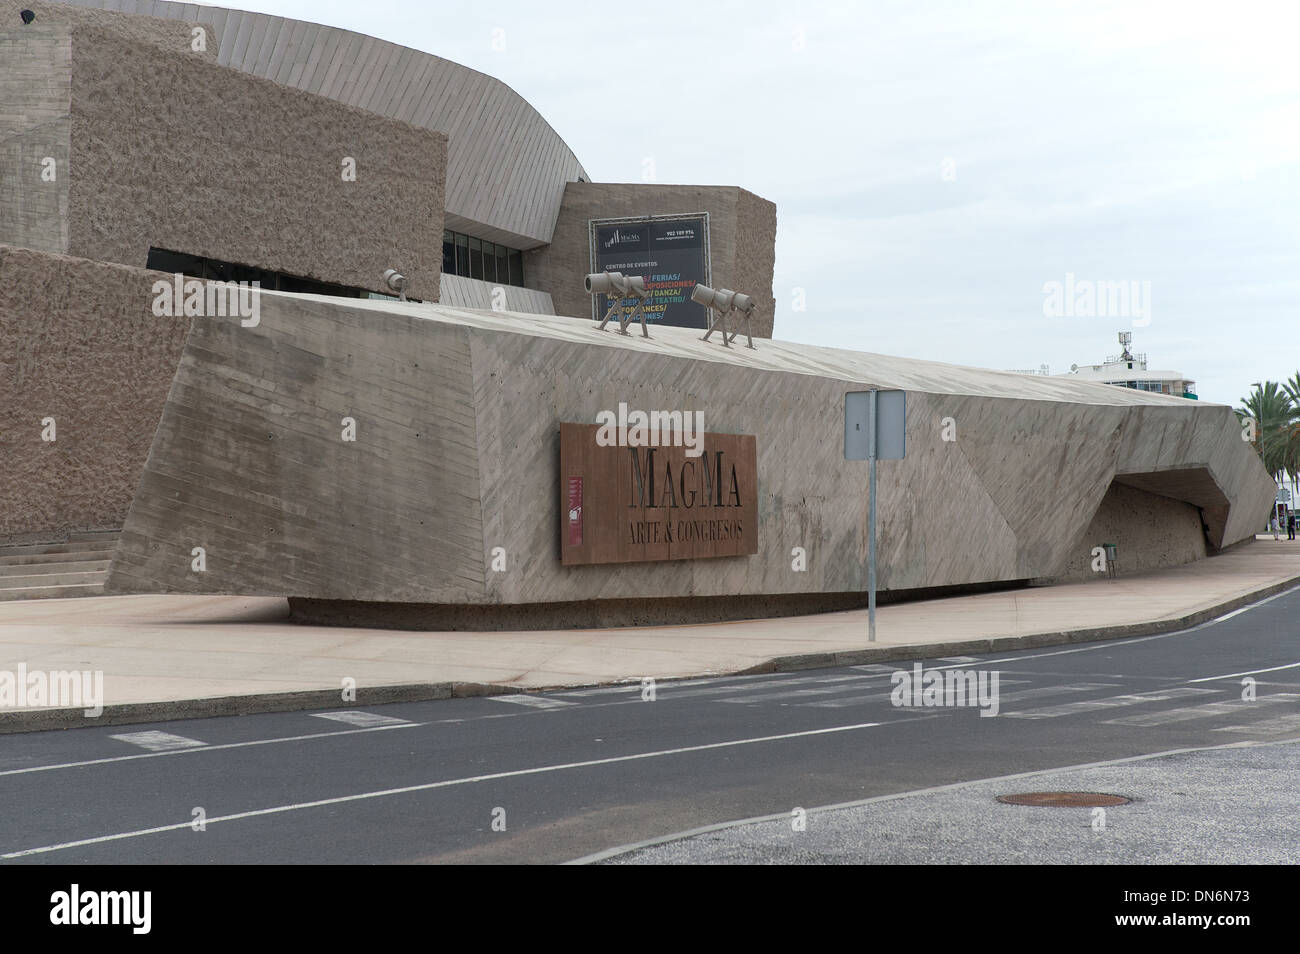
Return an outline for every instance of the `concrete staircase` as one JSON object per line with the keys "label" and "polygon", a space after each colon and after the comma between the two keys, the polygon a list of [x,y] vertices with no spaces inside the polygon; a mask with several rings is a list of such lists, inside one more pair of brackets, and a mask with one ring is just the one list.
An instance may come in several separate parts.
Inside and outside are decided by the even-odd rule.
{"label": "concrete staircase", "polygon": [[120,534],[118,530],[71,532],[60,542],[0,545],[0,601],[103,595],[109,565]]}

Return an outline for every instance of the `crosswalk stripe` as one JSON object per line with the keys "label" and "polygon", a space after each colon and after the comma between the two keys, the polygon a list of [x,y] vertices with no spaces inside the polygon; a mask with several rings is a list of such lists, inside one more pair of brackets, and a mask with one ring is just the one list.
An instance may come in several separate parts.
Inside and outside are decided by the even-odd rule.
{"label": "crosswalk stripe", "polygon": [[[809,696],[828,695],[863,689],[864,679],[856,677],[838,677],[821,681],[830,685],[817,685],[812,687],[772,692],[751,692],[733,695],[729,697],[715,700],[724,703],[738,703],[743,704],[801,698]],[[877,694],[889,687],[874,687],[872,691]]]}
{"label": "crosswalk stripe", "polygon": [[1023,690],[1001,696],[1001,704],[1016,703],[1027,699],[1071,692],[1084,692],[1115,688],[1121,684],[1115,683],[1108,683],[1104,684],[1084,684],[1051,686],[1034,689]]}
{"label": "crosswalk stripe", "polygon": [[540,709],[553,709],[577,705],[577,703],[541,696],[521,694],[508,695],[489,697],[490,701],[507,703]]}
{"label": "crosswalk stripe", "polygon": [[364,727],[405,723],[409,720],[361,711],[338,711],[334,712],[310,713],[314,717],[335,721],[360,727]]}
{"label": "crosswalk stripe", "polygon": [[[805,707],[830,708],[834,709],[866,704],[890,698],[891,688],[881,687],[870,693],[804,703],[799,704]],[[1020,691],[1008,696],[1001,693],[1001,685],[1010,681],[1000,679],[999,688],[1000,705],[1012,700],[1071,691],[1087,691],[1102,688],[1111,688],[1116,684],[1096,685],[1086,685],[1066,687],[1051,687]],[[1021,683],[1027,680],[1016,680]]]}
{"label": "crosswalk stripe", "polygon": [[1229,715],[1252,711],[1259,707],[1290,702],[1294,704],[1295,700],[1300,699],[1296,694],[1279,694],[1260,698],[1254,702],[1239,701],[1208,703],[1200,706],[1180,708],[1149,713],[1134,714],[1110,720],[1106,724],[1114,724],[1147,727],[1185,721]]}
{"label": "crosswalk stripe", "polygon": [[1300,713],[1296,713],[1250,723],[1216,728],[1212,731],[1221,732],[1262,732],[1291,731],[1300,730]]}
{"label": "crosswalk stripe", "polygon": [[[715,679],[686,682],[678,681],[657,682],[656,693],[658,699],[670,698],[681,699],[764,691],[775,685],[783,687],[863,680],[862,676],[831,676],[820,675],[789,679],[769,677],[759,681],[743,684]],[[639,682],[622,686],[553,694],[567,699],[599,694],[622,694],[640,699],[641,686]]]}
{"label": "crosswalk stripe", "polygon": [[155,730],[113,735],[110,738],[157,752],[164,751],[205,746],[207,743],[190,738]]}
{"label": "crosswalk stripe", "polygon": [[1178,698],[1204,694],[1217,694],[1217,690],[1212,690],[1187,687],[1181,687],[1142,693],[1121,695],[1020,711],[1003,713],[1005,717],[1029,719],[1053,718],[1112,708],[1138,705],[1155,702],[1169,701]]}

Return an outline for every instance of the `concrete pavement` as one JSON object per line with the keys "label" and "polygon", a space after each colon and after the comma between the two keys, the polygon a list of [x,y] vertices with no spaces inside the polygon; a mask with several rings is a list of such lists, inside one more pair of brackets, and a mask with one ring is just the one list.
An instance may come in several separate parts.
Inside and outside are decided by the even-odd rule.
{"label": "concrete pavement", "polygon": [[[1245,743],[1117,760],[1096,766],[1031,773],[874,798],[850,807],[829,807],[808,812],[799,831],[788,814],[762,821],[717,826],[712,830],[605,857],[618,864],[1096,864],[1158,865],[1295,864],[1300,861],[1300,816],[1288,809],[1300,784],[1300,742]],[[997,796],[1029,791],[1139,793],[1130,804],[1103,809],[1021,806],[998,803]]]}
{"label": "concrete pavement", "polygon": [[[355,680],[358,704],[613,683],[650,677],[665,679],[722,673],[774,671],[1008,649],[1166,631],[1198,623],[1300,581],[1300,542],[1274,541],[1269,536],[1209,560],[1142,575],[885,606],[878,609],[878,642],[867,643],[865,610],[776,619],[700,625],[540,632],[417,632],[301,626],[287,621],[285,600],[271,598],[138,596],[0,603],[0,670],[103,670],[105,711],[99,724],[338,705],[345,680]],[[79,708],[62,711],[11,709],[0,715],[0,732],[88,724]]]}

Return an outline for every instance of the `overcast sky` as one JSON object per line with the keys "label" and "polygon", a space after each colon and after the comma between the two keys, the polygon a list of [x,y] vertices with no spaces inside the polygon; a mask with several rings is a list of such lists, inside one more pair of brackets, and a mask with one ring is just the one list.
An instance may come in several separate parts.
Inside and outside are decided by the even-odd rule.
{"label": "overcast sky", "polygon": [[[1300,3],[1290,2],[952,2],[771,3],[752,0],[591,4],[561,0],[447,3],[416,0],[246,0],[233,6],[352,29],[436,54],[498,77],[535,106],[567,142],[595,181],[642,181],[651,160],[657,182],[739,185],[777,203],[776,338],[1003,369],[1097,363],[1117,351],[1116,332],[1129,329],[1154,369],[1181,370],[1197,382],[1201,399],[1235,404],[1255,380],[1287,378],[1300,368]],[[1124,316],[1045,315],[1045,283],[1066,281],[1136,283],[1137,295]],[[807,310],[794,309],[801,288]]]}

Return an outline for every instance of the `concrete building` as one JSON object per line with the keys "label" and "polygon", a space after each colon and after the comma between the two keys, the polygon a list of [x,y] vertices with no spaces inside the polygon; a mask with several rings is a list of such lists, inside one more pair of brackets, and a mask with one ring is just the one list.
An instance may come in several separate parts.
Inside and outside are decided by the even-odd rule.
{"label": "concrete building", "polygon": [[1094,365],[1073,365],[1069,374],[1080,380],[1096,381],[1117,386],[1155,393],[1165,394],[1194,400],[1198,398],[1195,392],[1195,381],[1180,371],[1148,369],[1147,354],[1130,352],[1125,334],[1121,332],[1122,352],[1117,355],[1108,356],[1103,363]]}
{"label": "concrete building", "polygon": [[[0,0],[0,88],[6,164],[0,182],[0,350],[6,370],[0,404],[0,540],[21,549],[0,561],[52,556],[87,531],[105,531],[109,591],[286,595],[300,618],[426,627],[589,625],[770,615],[862,605],[865,580],[866,465],[843,460],[845,392],[884,387],[908,392],[907,457],[880,465],[880,586],[894,597],[1093,575],[1096,547],[1117,543],[1124,573],[1190,561],[1251,537],[1275,492],[1227,407],[1079,381],[973,369],[771,341],[774,205],[737,187],[594,184],[558,136],[530,106],[498,81],[433,56],[327,27],[214,8],[140,1],[129,15],[78,5],[31,3],[37,19],[24,27],[9,0]],[[757,348],[724,348],[666,309],[649,339],[598,331],[580,281],[587,271],[659,254],[652,280],[665,302],[690,280],[688,267],[757,298]],[[637,425],[598,430],[604,416],[630,408],[673,428],[647,443]],[[23,575],[27,595],[66,595],[87,584],[36,581]],[[412,302],[392,301],[385,268],[407,275]],[[231,282],[259,281],[246,300]]]}

